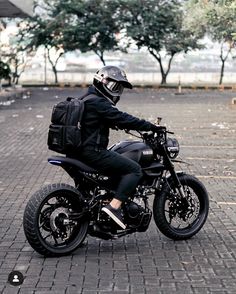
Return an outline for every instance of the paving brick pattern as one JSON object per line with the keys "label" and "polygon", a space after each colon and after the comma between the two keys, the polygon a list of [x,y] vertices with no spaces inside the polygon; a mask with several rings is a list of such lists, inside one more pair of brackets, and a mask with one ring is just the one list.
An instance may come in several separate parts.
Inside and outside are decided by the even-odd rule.
{"label": "paving brick pattern", "polygon": [[[204,227],[196,236],[189,240],[175,242],[166,238],[157,229],[153,220],[147,232],[134,234],[114,241],[105,241],[90,237],[86,239],[84,245],[69,256],[58,258],[44,258],[37,254],[28,244],[23,233],[22,222],[25,205],[32,194],[42,186],[50,183],[63,182],[74,184],[62,169],[47,164],[47,157],[53,153],[47,150],[46,139],[52,105],[63,97],[80,94],[81,89],[32,89],[30,98],[18,100],[9,106],[0,106],[0,218],[0,292],[5,294],[18,293],[26,294],[31,293],[43,294],[52,293],[106,294],[111,293],[159,294],[175,293],[182,294],[219,293],[236,294],[236,106],[230,106],[231,99],[236,96],[234,91],[202,91],[186,90],[183,95],[175,95],[175,90],[138,89],[126,92],[120,104],[120,108],[137,116],[152,120],[161,115],[165,124],[174,131],[181,145],[181,157],[192,165],[179,167],[198,176],[206,185],[210,198],[210,211],[208,220]],[[13,270],[19,270],[25,277],[23,284],[18,288],[7,283],[8,275]],[[111,143],[128,136],[119,131],[111,133]]]}

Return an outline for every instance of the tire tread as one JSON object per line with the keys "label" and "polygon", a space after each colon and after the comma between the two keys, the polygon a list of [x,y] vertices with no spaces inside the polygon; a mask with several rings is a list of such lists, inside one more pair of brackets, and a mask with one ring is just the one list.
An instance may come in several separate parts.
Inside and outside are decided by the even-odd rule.
{"label": "tire tread", "polygon": [[25,210],[23,220],[23,225],[25,234],[27,239],[29,243],[32,247],[34,249],[39,253],[45,256],[58,256],[67,254],[76,249],[76,248],[72,250],[65,253],[56,253],[49,250],[42,245],[38,236],[37,230],[35,229],[36,223],[36,218],[37,212],[42,202],[48,195],[54,192],[61,190],[66,190],[77,194],[81,198],[83,197],[78,190],[71,186],[67,184],[61,183],[57,183],[55,184],[51,184],[44,187],[34,193],[27,204]]}

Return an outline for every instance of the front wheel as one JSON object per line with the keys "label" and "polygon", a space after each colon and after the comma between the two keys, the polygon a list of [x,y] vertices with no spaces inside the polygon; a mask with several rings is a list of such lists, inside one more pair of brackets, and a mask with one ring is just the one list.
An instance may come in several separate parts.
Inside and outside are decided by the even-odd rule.
{"label": "front wheel", "polygon": [[29,243],[37,252],[45,256],[59,256],[68,254],[75,250],[83,241],[86,236],[89,222],[83,215],[84,203],[82,195],[74,187],[60,183],[47,186],[41,189],[34,194],[29,201],[25,209],[23,221],[24,232]]}
{"label": "front wheel", "polygon": [[201,229],[207,219],[209,207],[209,200],[207,192],[203,184],[196,178],[190,175],[184,174],[178,176],[184,192],[185,196],[183,199],[178,191],[173,181],[168,181],[163,187],[159,195],[155,195],[153,206],[153,213],[155,222],[160,231],[166,236],[174,240],[183,240],[191,238],[194,235]]}

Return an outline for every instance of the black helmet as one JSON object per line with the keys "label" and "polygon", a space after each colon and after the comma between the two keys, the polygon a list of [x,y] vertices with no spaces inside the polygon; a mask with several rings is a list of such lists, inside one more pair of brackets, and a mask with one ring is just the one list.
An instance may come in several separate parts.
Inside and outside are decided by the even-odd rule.
{"label": "black helmet", "polygon": [[94,87],[104,96],[109,99],[115,104],[118,102],[121,95],[123,91],[124,87],[132,89],[132,85],[128,82],[125,72],[121,69],[115,66],[105,66],[96,72],[93,82]]}

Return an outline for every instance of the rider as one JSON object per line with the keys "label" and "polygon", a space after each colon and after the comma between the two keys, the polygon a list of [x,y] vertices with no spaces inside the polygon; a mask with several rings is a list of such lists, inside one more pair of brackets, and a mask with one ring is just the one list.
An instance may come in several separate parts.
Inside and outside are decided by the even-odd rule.
{"label": "rider", "polygon": [[142,176],[142,171],[140,165],[136,162],[113,151],[107,149],[109,138],[109,129],[112,128],[137,130],[138,131],[154,131],[159,127],[145,120],[137,118],[131,115],[117,109],[115,105],[119,100],[124,88],[128,88],[132,89],[132,85],[128,81],[125,72],[116,66],[105,66],[96,72],[93,81],[93,85],[89,87],[88,94],[93,94],[93,96],[85,102],[85,109],[82,122],[82,136],[84,144],[82,149],[78,156],[82,161],[95,169],[102,174],[112,176],[119,178],[119,183],[116,190],[115,196],[109,204],[101,209],[112,218],[122,229],[126,228],[123,219],[121,205],[134,191],[138,183]]}

